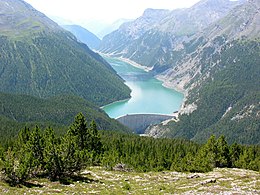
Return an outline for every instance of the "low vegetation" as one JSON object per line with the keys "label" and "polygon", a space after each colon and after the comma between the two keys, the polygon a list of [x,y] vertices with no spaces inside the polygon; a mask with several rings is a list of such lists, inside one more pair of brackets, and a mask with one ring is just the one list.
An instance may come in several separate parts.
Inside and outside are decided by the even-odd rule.
{"label": "low vegetation", "polygon": [[157,139],[146,137],[141,137],[134,135],[127,135],[105,131],[101,139],[103,144],[104,150],[102,161],[102,165],[111,170],[117,163],[123,163],[129,166],[128,168],[142,172],[153,171],[160,171],[167,170],[183,172],[206,172],[211,171],[217,167],[221,168],[226,167],[250,169],[260,171],[260,146],[248,146],[236,144],[228,145],[228,144],[224,136],[220,136],[218,139],[214,136],[210,137],[206,144],[200,145],[190,141],[174,139]]}
{"label": "low vegetation", "polygon": [[206,173],[182,173],[169,171],[157,172],[148,172],[144,173],[136,172],[130,172],[108,171],[101,167],[89,167],[88,169],[83,171],[81,177],[72,179],[65,185],[58,182],[51,182],[44,178],[33,178],[28,181],[25,186],[18,188],[11,187],[0,181],[0,194],[14,195],[27,194],[109,194],[134,194],[138,195],[147,194],[155,195],[162,194],[214,194],[260,194],[260,175],[258,172],[240,169],[230,169],[226,168],[220,169],[214,169],[214,171]]}

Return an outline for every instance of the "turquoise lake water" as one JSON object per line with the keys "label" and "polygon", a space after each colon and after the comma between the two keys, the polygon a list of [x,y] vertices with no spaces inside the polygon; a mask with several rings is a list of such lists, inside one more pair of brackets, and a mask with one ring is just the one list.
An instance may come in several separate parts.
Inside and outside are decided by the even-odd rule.
{"label": "turquoise lake water", "polygon": [[179,110],[183,100],[183,94],[171,89],[169,89],[163,86],[161,81],[154,78],[150,73],[143,70],[135,67],[129,64],[118,59],[105,57],[105,58],[122,78],[126,81],[125,84],[132,90],[130,99],[110,104],[101,108],[112,118],[116,118],[123,115],[129,114],[146,113],[167,114],[171,114],[174,112]]}

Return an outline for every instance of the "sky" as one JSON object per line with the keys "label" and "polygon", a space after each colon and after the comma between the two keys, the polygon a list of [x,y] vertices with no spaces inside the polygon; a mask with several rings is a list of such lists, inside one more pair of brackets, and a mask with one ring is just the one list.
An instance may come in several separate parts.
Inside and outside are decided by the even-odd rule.
{"label": "sky", "polygon": [[112,23],[118,19],[122,18],[129,19],[134,19],[142,15],[143,11],[147,8],[168,9],[170,10],[178,8],[190,7],[200,0],[90,0],[28,0],[24,0],[35,8],[50,17],[51,16],[59,17],[73,22],[74,23],[82,23],[83,20],[86,23],[90,21],[98,21],[103,22],[107,24]]}

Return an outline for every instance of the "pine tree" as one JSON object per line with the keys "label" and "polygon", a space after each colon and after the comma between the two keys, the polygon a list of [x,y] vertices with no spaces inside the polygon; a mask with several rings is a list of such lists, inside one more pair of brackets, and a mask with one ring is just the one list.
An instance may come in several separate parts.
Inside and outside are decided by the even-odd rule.
{"label": "pine tree", "polygon": [[18,134],[18,138],[16,142],[16,149],[19,150],[21,146],[22,146],[28,142],[29,141],[31,132],[29,128],[25,127],[24,129],[20,130]]}
{"label": "pine tree", "polygon": [[86,120],[83,114],[81,113],[79,113],[75,118],[74,122],[73,123],[69,128],[69,132],[70,131],[72,135],[76,137],[77,146],[79,147],[79,150],[85,150],[87,147],[88,146],[88,142],[89,138],[87,125]]}
{"label": "pine tree", "polygon": [[99,135],[95,121],[92,121],[88,129],[88,149],[91,155],[92,162],[90,163],[97,163],[99,155],[103,152],[103,150],[100,135]]}
{"label": "pine tree", "polygon": [[34,155],[39,152],[37,148],[38,143],[36,140],[41,137],[40,136],[39,130],[37,126],[34,130],[34,133],[29,130],[29,129],[25,127],[25,128],[21,130],[18,134],[18,138],[14,148],[9,148],[2,158],[3,166],[3,172],[5,176],[5,180],[12,185],[17,185],[24,182],[25,181],[31,176],[36,174],[38,166],[40,166],[38,155]]}
{"label": "pine tree", "polygon": [[201,172],[205,172],[213,170],[216,166],[216,152],[217,154],[216,140],[214,135],[212,135],[204,146],[202,146],[198,153],[198,156],[197,154],[194,168],[195,166],[196,171]]}
{"label": "pine tree", "polygon": [[242,150],[241,146],[236,143],[235,143],[231,145],[230,150],[230,167],[236,167],[236,164],[238,160]]}
{"label": "pine tree", "polygon": [[44,149],[43,153],[44,161],[44,168],[46,173],[50,179],[51,180],[55,180],[59,178],[63,175],[63,171],[62,166],[63,162],[61,160],[61,154],[59,150],[59,144],[57,139],[52,128],[47,128],[49,129],[46,129],[43,136],[45,141],[44,142]]}
{"label": "pine tree", "polygon": [[29,140],[28,140],[26,145],[25,145],[27,148],[25,152],[27,152],[27,153],[31,152],[33,157],[32,167],[34,167],[34,171],[36,175],[40,170],[41,172],[42,166],[44,166],[44,159],[43,155],[44,145],[44,140],[42,136],[40,128],[37,126],[36,126],[29,135]]}
{"label": "pine tree", "polygon": [[69,128],[69,129],[67,133],[64,137],[62,141],[63,154],[66,154],[63,156],[64,160],[64,164],[65,168],[68,172],[68,174],[73,172],[77,172],[87,165],[90,155],[89,150],[90,152],[90,145],[92,137],[91,136],[87,127],[87,123],[85,118],[83,114],[79,113],[75,118],[74,122],[72,124]]}
{"label": "pine tree", "polygon": [[74,173],[78,173],[83,168],[86,166],[86,161],[87,159],[86,154],[87,156],[87,151],[85,150],[80,150],[78,145],[77,144],[77,137],[73,136],[71,131],[68,131],[65,135],[61,140],[61,141],[62,159],[63,165],[65,172],[66,175],[70,175]]}
{"label": "pine tree", "polygon": [[217,150],[216,151],[216,167],[228,167],[230,164],[230,162],[229,147],[226,141],[224,136],[223,135],[219,137],[216,143]]}
{"label": "pine tree", "polygon": [[18,155],[10,148],[8,148],[7,152],[3,155],[1,160],[3,164],[2,172],[3,174],[3,179],[12,186],[16,186],[23,183],[29,178],[31,171],[31,167],[32,157],[31,153],[26,153],[28,152],[23,153],[23,155]]}

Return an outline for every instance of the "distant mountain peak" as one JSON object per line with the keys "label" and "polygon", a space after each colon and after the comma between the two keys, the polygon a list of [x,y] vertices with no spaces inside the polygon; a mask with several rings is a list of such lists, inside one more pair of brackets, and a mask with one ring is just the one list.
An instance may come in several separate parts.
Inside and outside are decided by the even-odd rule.
{"label": "distant mountain peak", "polygon": [[233,3],[243,3],[247,1],[248,0],[204,0],[200,1],[196,4],[194,6],[204,5],[211,6],[218,6],[222,4]]}
{"label": "distant mountain peak", "polygon": [[161,64],[168,65],[167,60],[158,58],[157,53],[159,56],[165,54],[168,49],[171,50],[182,41],[195,34],[202,31],[207,27],[221,18],[227,15],[231,9],[245,1],[245,0],[234,2],[227,0],[203,0],[196,4],[190,8],[173,10],[153,9],[146,9],[142,16],[131,22],[121,25],[119,29],[104,37],[101,43],[100,51],[114,54],[117,56],[123,56],[143,65],[152,67],[161,66]]}
{"label": "distant mountain peak", "polygon": [[165,9],[161,9],[147,8],[148,9],[144,9],[146,10],[144,11],[142,16],[144,17],[149,16],[155,16],[159,14],[163,14],[169,12],[169,10]]}

